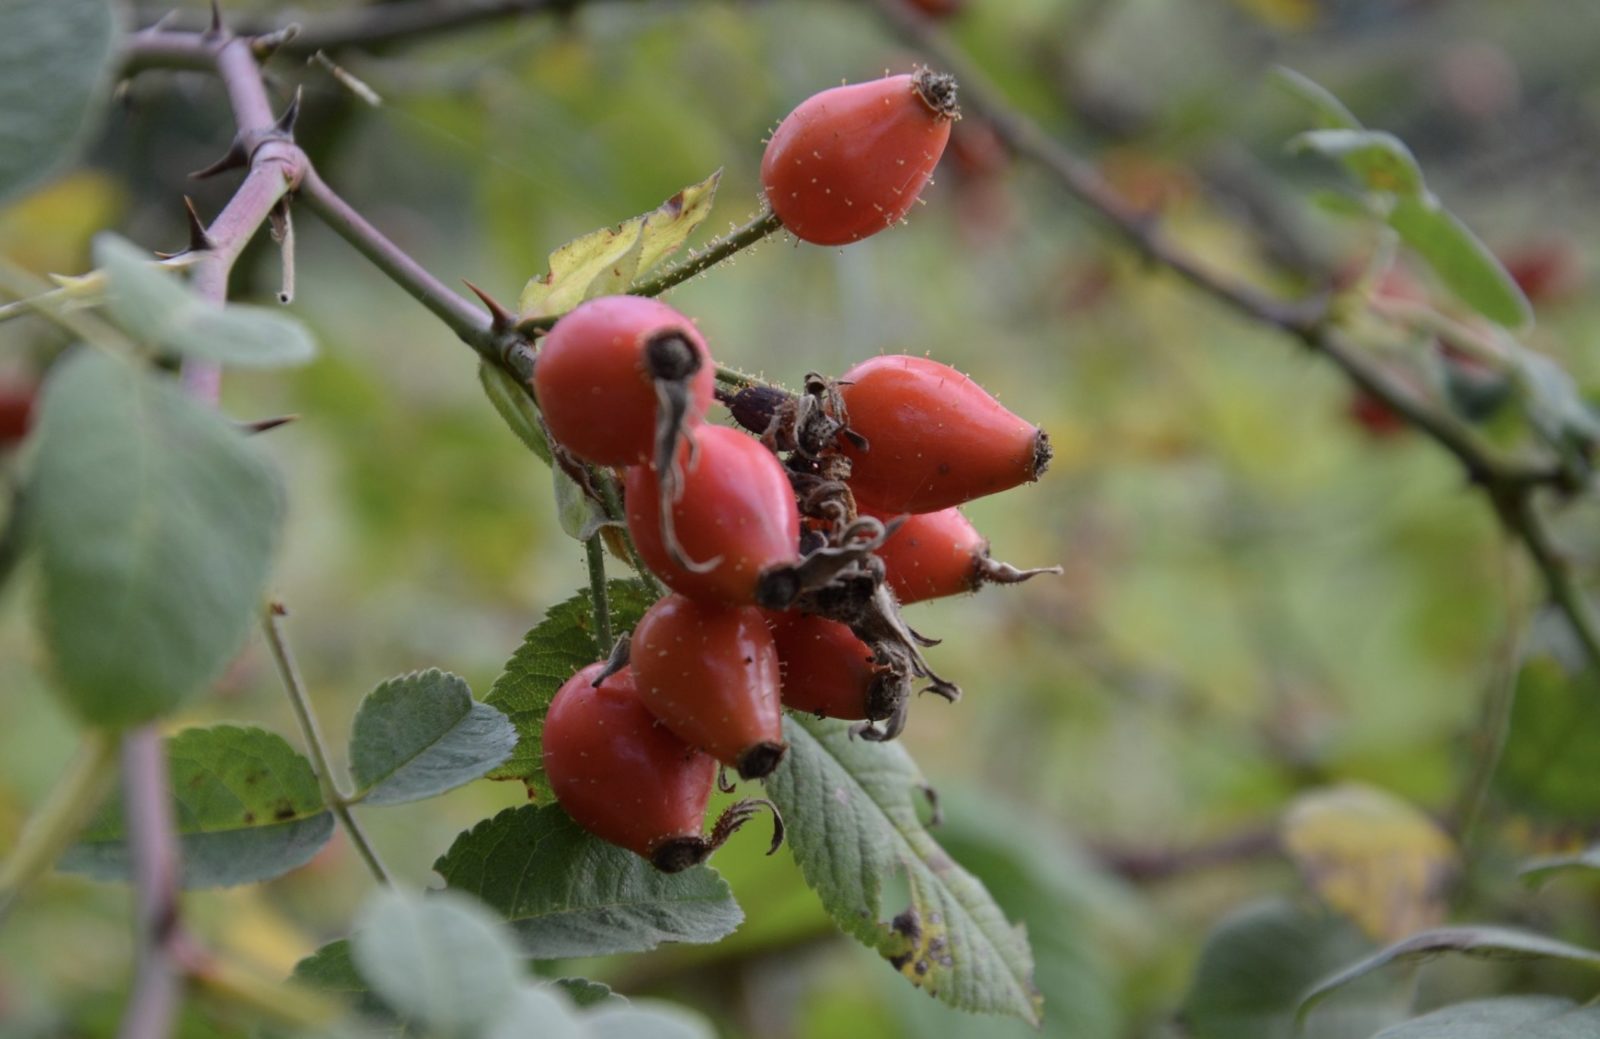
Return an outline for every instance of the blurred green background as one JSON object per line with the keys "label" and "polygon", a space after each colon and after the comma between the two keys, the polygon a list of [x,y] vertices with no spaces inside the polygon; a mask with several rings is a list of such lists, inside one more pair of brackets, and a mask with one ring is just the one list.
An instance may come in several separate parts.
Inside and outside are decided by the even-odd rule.
{"label": "blurred green background", "polygon": [[[1364,780],[1447,819],[1472,774],[1474,728],[1518,635],[1536,614],[1537,589],[1456,466],[1418,436],[1378,434],[1355,421],[1339,375],[1278,336],[1247,326],[1119,248],[1039,170],[989,155],[972,139],[949,157],[908,226],[838,251],[774,240],[674,292],[721,360],[790,384],[877,352],[927,353],[961,368],[1053,435],[1057,463],[1041,483],[969,507],[999,557],[1024,567],[1060,561],[1066,576],[910,610],[915,627],[947,638],[930,659],[968,691],[960,704],[920,703],[904,740],[949,806],[942,840],[1030,930],[1050,1037],[1170,1035],[1205,933],[1232,908],[1273,892],[1304,893],[1270,834],[1298,790]],[[1531,341],[1592,381],[1598,307],[1586,296],[1600,150],[1600,6],[1477,0],[972,0],[948,28],[1013,97],[1218,268],[1259,276],[1285,259],[1309,281],[1363,259],[1374,238],[1307,203],[1335,172],[1281,148],[1308,120],[1264,75],[1276,63],[1306,72],[1414,147],[1436,191],[1503,256],[1560,264]],[[595,4],[340,61],[384,96],[382,108],[360,105],[319,67],[276,62],[279,94],[306,85],[302,140],[328,181],[445,281],[466,278],[509,301],[568,237],[649,209],[682,186],[725,169],[712,232],[755,210],[762,136],[794,103],[824,86],[907,68],[914,58],[861,3],[672,1]],[[305,213],[300,216],[297,313],[319,334],[322,358],[297,373],[230,376],[224,406],[241,419],[295,413],[299,421],[264,437],[289,484],[292,515],[274,583],[330,740],[340,745],[358,699],[383,677],[434,665],[463,674],[481,697],[528,627],[584,581],[583,551],[556,524],[549,476],[486,405],[469,350]],[[749,920],[725,943],[561,968],[701,1008],[732,1038],[1024,1035],[1025,1027],[947,1012],[834,931],[787,857],[750,835],[718,853]],[[130,85],[86,163],[0,215],[0,249],[38,272],[84,270],[91,232],[110,226],[155,249],[183,242],[182,192],[214,214],[232,183],[183,178],[218,155],[233,132],[219,88],[203,76],[148,73]],[[58,876],[37,890],[0,934],[0,1019],[40,1034],[106,1034],[126,986],[131,938],[126,891]],[[267,886],[191,896],[202,934],[277,973],[343,930],[370,880],[341,836],[310,867]],[[1547,805],[1533,780],[1496,795],[1457,906],[1600,935],[1592,891],[1516,892],[1508,862],[1577,839],[1600,807],[1594,794]],[[74,726],[47,693],[23,579],[0,597],[0,845],[7,845],[75,747]],[[457,831],[525,795],[512,784],[479,783],[434,802],[362,815],[389,864],[418,885]],[[245,719],[296,733],[263,646],[251,644],[217,693],[181,722]],[[25,381],[59,344],[48,326],[0,325],[0,374]],[[237,297],[266,299],[278,288],[276,253],[258,246],[234,278]],[[1595,700],[1561,687],[1548,711],[1557,735],[1600,725]],[[1562,530],[1580,554],[1600,548],[1590,517],[1571,515]],[[202,1005],[186,1024],[198,1036],[239,1023]],[[1270,257],[1248,231],[1263,213],[1271,218]],[[1541,782],[1552,755],[1521,748]]]}

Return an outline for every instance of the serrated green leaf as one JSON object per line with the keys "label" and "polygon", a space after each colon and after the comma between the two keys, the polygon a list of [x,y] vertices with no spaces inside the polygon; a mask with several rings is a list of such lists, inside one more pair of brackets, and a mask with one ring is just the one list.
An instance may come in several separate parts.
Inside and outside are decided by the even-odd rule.
{"label": "serrated green leaf", "polygon": [[1206,939],[1180,1017],[1194,1039],[1343,1039],[1369,1036],[1374,1031],[1405,1016],[1403,993],[1386,979],[1375,979],[1312,1017],[1302,1033],[1295,1028],[1295,1012],[1303,991],[1318,979],[1373,948],[1352,924],[1326,913],[1303,908],[1278,898],[1248,905],[1224,918]]}
{"label": "serrated green leaf", "polygon": [[[916,803],[927,783],[899,743],[876,744],[850,738],[848,723],[790,716],[784,723],[791,750],[766,786],[788,823],[789,843],[806,880],[842,929],[885,957],[912,982],[948,1004],[966,1010],[1007,1014],[1038,1024],[1042,999],[1034,986],[1032,956],[1022,931],[1008,922],[985,888],[942,850],[919,820]],[[910,905],[885,907],[885,883],[897,873],[907,879]]]}
{"label": "serrated green leaf", "polygon": [[435,796],[478,778],[510,757],[518,738],[509,720],[492,706],[475,702],[465,681],[452,674],[432,669],[391,679],[379,685],[363,701],[355,717],[350,740],[351,768],[361,802],[374,805],[399,804]]}
{"label": "serrated green leaf", "polygon": [[[542,766],[542,729],[545,714],[557,690],[574,672],[603,657],[594,635],[592,601],[587,590],[548,610],[544,620],[526,635],[523,643],[494,683],[484,702],[504,712],[517,730],[518,744],[510,759],[489,774],[489,778],[522,780],[536,793],[546,787]],[[637,581],[614,581],[607,583],[614,631],[629,631],[652,601],[649,592]]]}
{"label": "serrated green leaf", "polygon": [[553,466],[551,470],[554,488],[554,494],[560,526],[567,535],[579,541],[587,541],[604,526],[611,521],[599,504],[591,497],[561,468]]}
{"label": "serrated green leaf", "polygon": [[547,465],[551,463],[551,453],[533,401],[515,379],[500,368],[485,361],[479,363],[479,379],[485,393],[504,422],[523,443]]}
{"label": "serrated green leaf", "polygon": [[389,1034],[403,1033],[408,1019],[401,1017],[376,994],[358,971],[353,959],[349,939],[340,939],[326,945],[297,963],[291,976],[293,981],[338,998],[371,1022],[390,1026]]}
{"label": "serrated green leaf", "polygon": [[48,175],[69,159],[90,128],[109,93],[117,25],[115,10],[109,0],[9,0],[0,6],[0,200],[4,200]]}
{"label": "serrated green leaf", "polygon": [[358,916],[350,942],[351,959],[360,974],[387,1006],[426,1025],[433,1032],[444,1036],[471,1039],[494,1022],[516,996],[523,969],[513,941],[502,924],[483,905],[461,895],[443,892],[427,898],[390,888],[374,894]]}
{"label": "serrated green leaf", "polygon": [[1399,198],[1389,213],[1389,222],[1405,243],[1424,260],[1459,299],[1487,318],[1507,328],[1521,328],[1532,320],[1532,309],[1522,291],[1493,254],[1458,218],[1426,192],[1416,196]]}
{"label": "serrated green leaf", "polygon": [[42,628],[63,693],[80,716],[99,725],[131,725],[158,718],[199,692],[219,675],[243,642],[261,603],[284,506],[276,474],[255,446],[224,417],[188,399],[174,383],[105,353],[84,349],[59,364],[46,383],[36,436],[37,451],[26,492],[30,504],[28,537],[41,557]]}
{"label": "serrated green leaf", "polygon": [[609,985],[582,977],[566,977],[553,980],[552,984],[563,990],[576,1006],[583,1007],[595,1006],[605,1003],[627,1004],[628,1000],[613,990]]}
{"label": "serrated green leaf", "polygon": [[1591,1039],[1600,1033],[1600,1007],[1579,1007],[1571,1000],[1559,997],[1531,995],[1479,1000],[1450,1005],[1381,1032],[1372,1039]]}
{"label": "serrated green leaf", "polygon": [[644,217],[637,274],[643,276],[680,248],[697,227],[710,215],[722,172],[720,168],[704,180],[681,190]]}
{"label": "serrated green leaf", "polygon": [[97,235],[94,247],[95,262],[107,272],[109,309],[117,324],[132,338],[159,350],[239,366],[271,368],[303,364],[316,356],[315,342],[303,325],[286,315],[260,307],[238,304],[219,306],[197,296],[168,269],[151,261],[149,254],[114,234]]}
{"label": "serrated green leaf", "polygon": [[433,866],[451,889],[476,896],[511,924],[526,955],[538,960],[647,951],[665,942],[712,943],[732,932],[744,918],[725,882],[712,870],[702,865],[674,874],[662,874],[639,857],[583,832],[558,806],[523,806],[506,810],[463,833]]}
{"label": "serrated green leaf", "polygon": [[635,217],[612,228],[601,228],[565,244],[550,255],[548,274],[530,280],[519,297],[519,312],[525,318],[562,315],[589,298],[624,292],[638,271],[645,217]]}
{"label": "serrated green leaf", "polygon": [[1422,172],[1410,150],[1400,139],[1387,132],[1361,129],[1323,129],[1304,132],[1290,141],[1290,149],[1297,152],[1311,151],[1340,162],[1370,191],[1387,193],[1405,197],[1417,196],[1425,191]]}
{"label": "serrated green leaf", "polygon": [[1273,81],[1290,94],[1308,105],[1316,116],[1319,126],[1326,129],[1361,129],[1362,125],[1353,113],[1331,92],[1306,76],[1289,68],[1278,66],[1272,70]]}
{"label": "serrated green leaf", "polygon": [[[183,885],[190,888],[221,887],[266,880],[305,865],[332,835],[334,821],[325,806],[312,766],[280,736],[259,728],[220,724],[214,727],[187,729],[166,740],[175,805],[176,828],[182,845]],[[58,865],[61,869],[105,880],[127,880],[130,868],[120,796],[113,796]]]}
{"label": "serrated green leaf", "polygon": [[1442,953],[1456,953],[1472,957],[1502,959],[1551,958],[1600,971],[1600,953],[1541,935],[1509,928],[1482,926],[1460,926],[1434,929],[1404,939],[1316,983],[1302,997],[1298,1014],[1302,1020],[1308,1012],[1332,992],[1386,966],[1433,957]]}
{"label": "serrated green leaf", "polygon": [[[984,883],[1008,917],[1025,923],[1035,963],[1036,986],[1046,995],[1044,1034],[1082,1039],[1116,1039],[1129,1033],[1127,1012],[1119,995],[1123,978],[1119,967],[1154,934],[1154,921],[1141,903],[1141,896],[1062,839],[1046,820],[1006,802],[992,790],[940,787],[941,821],[935,831],[941,847]],[[888,1002],[903,1025],[903,1034],[925,1039],[966,1039],[973,1027],[970,1018],[955,1014],[886,973],[882,980]],[[1040,1033],[1022,1021],[993,1019],[982,1022],[983,1039],[1035,1039]]]}

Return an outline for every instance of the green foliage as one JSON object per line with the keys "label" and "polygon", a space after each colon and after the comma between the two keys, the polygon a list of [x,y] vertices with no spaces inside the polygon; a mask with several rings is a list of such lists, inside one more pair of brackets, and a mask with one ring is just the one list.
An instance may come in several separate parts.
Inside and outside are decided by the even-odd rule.
{"label": "green foliage", "polygon": [[551,470],[557,514],[562,529],[568,536],[580,541],[587,541],[610,521],[599,503],[583,491],[576,481],[558,466],[553,466]]}
{"label": "green foliage", "polygon": [[1474,926],[1435,928],[1404,939],[1318,982],[1302,996],[1298,1016],[1302,1018],[1331,993],[1391,964],[1419,961],[1445,953],[1454,953],[1473,957],[1499,959],[1553,958],[1600,971],[1600,953],[1533,933],[1498,927]]}
{"label": "green foliage", "polygon": [[478,369],[481,386],[502,419],[524,445],[549,466],[552,462],[549,446],[531,395],[500,367],[481,361]]}
{"label": "green foliage", "polygon": [[1331,915],[1276,899],[1246,905],[1220,922],[1205,941],[1181,1015],[1194,1039],[1320,1039],[1365,1039],[1384,1024],[1399,1019],[1403,1005],[1392,987],[1374,981],[1310,1018],[1303,1033],[1296,1029],[1296,1007],[1308,985],[1372,947],[1353,926]]}
{"label": "green foliage", "polygon": [[45,177],[69,157],[103,105],[113,62],[117,20],[110,0],[9,0],[0,7],[0,202]]}
{"label": "green foliage", "polygon": [[237,651],[261,603],[284,507],[276,475],[248,440],[223,417],[187,398],[174,383],[100,351],[82,349],[59,364],[46,385],[37,433],[38,448],[27,488],[29,536],[42,561],[42,627],[66,700],[88,722],[126,726],[154,719],[180,705],[216,678]]}
{"label": "green foliage", "polygon": [[702,1019],[678,1009],[606,999],[586,1010],[570,996],[568,985],[529,980],[514,940],[503,924],[473,900],[447,891],[426,898],[389,889],[374,895],[359,915],[347,949],[330,946],[297,965],[295,976],[326,991],[357,996],[357,1005],[377,1023],[405,1032],[414,1024],[443,1039],[513,1039],[530,1036],[552,1039],[632,1039],[646,1035],[663,1039],[711,1039],[712,1033]]}
{"label": "green foliage", "polygon": [[[790,845],[806,879],[840,927],[885,958],[909,980],[950,1005],[967,1010],[1008,1014],[1037,1025],[1042,1000],[1034,984],[1032,955],[1021,929],[1009,923],[984,887],[940,848],[917,815],[917,804],[927,784],[899,743],[876,744],[851,738],[847,723],[789,716],[784,725],[791,752],[767,782],[769,794],[786,817]],[[885,887],[896,875],[905,878],[911,895],[908,906],[885,907]]]}
{"label": "green foliage", "polygon": [[526,955],[537,960],[646,951],[666,942],[712,943],[735,930],[744,917],[727,886],[713,870],[702,865],[676,874],[661,874],[641,858],[585,833],[557,806],[528,806],[508,809],[464,832],[433,866],[451,889],[475,895],[511,923]]}
{"label": "green foliage", "polygon": [[709,215],[721,175],[720,169],[702,182],[686,187],[649,213],[631,219],[613,228],[602,228],[563,245],[549,256],[549,273],[529,281],[519,298],[519,309],[524,317],[560,316],[588,298],[625,292],[631,284],[681,247],[695,228]]}
{"label": "green foliage", "polygon": [[1507,328],[1520,328],[1532,320],[1532,309],[1525,295],[1492,252],[1426,188],[1423,174],[1408,146],[1390,133],[1368,130],[1333,95],[1301,75],[1280,68],[1277,80],[1310,106],[1324,128],[1304,133],[1291,140],[1291,148],[1318,153],[1341,162],[1369,193],[1373,202],[1369,210],[1381,213],[1401,239],[1432,268],[1459,299],[1489,319]]}
{"label": "green foliage", "polygon": [[1372,1039],[1589,1039],[1600,1032],[1600,1007],[1578,1005],[1571,1000],[1548,996],[1517,996],[1472,1001],[1450,1005],[1381,1032]]}
{"label": "green foliage", "polygon": [[[185,730],[165,741],[171,772],[177,832],[181,841],[184,886],[192,888],[222,887],[265,880],[304,866],[331,837],[334,823],[309,762],[280,737],[261,728],[223,725]],[[129,851],[125,839],[122,799],[111,797],[77,843],[59,863],[59,868],[105,880],[128,880],[130,873]]]}
{"label": "green foliage", "polygon": [[1435,271],[1447,287],[1460,299],[1489,319],[1507,328],[1518,328],[1532,321],[1532,310],[1524,294],[1491,251],[1452,213],[1429,193],[1399,198],[1389,212],[1388,221],[1405,243]]}
{"label": "green foliage", "polygon": [[359,789],[353,798],[372,805],[397,804],[435,796],[478,778],[510,757],[518,738],[509,720],[495,708],[474,701],[465,681],[452,674],[432,669],[387,680],[365,698],[354,720],[350,743],[351,771]]}
{"label": "green foliage", "polygon": [[1529,660],[1519,673],[1507,739],[1494,780],[1498,793],[1519,810],[1537,818],[1557,820],[1591,817],[1600,810],[1600,790],[1595,782],[1593,748],[1600,744],[1600,701],[1592,674],[1585,672],[1571,677],[1553,657],[1541,656]]}
{"label": "green foliage", "polygon": [[[1035,984],[1045,996],[1044,1034],[1082,1039],[1115,1039],[1127,1033],[1111,949],[1147,932],[1150,922],[1137,909],[1136,893],[1099,871],[1092,861],[1053,832],[1049,820],[1024,816],[1004,803],[994,791],[982,790],[940,796],[942,818],[936,829],[940,847],[980,880],[1009,918],[1025,921],[1035,965]],[[953,1015],[891,976],[884,981],[898,993],[894,1005],[910,1034],[926,1039],[963,1039],[974,1025],[966,1015]],[[986,1039],[1029,1039],[1040,1031],[1019,1020],[984,1021],[982,1029]]]}
{"label": "green foliage", "polygon": [[[586,590],[551,608],[539,625],[530,631],[493,685],[484,702],[503,711],[517,729],[518,741],[515,751],[505,763],[489,773],[490,778],[522,780],[533,792],[541,792],[546,785],[542,765],[542,731],[545,714],[558,688],[579,669],[604,657],[593,632],[593,611],[590,593]],[[628,631],[652,601],[641,583],[621,580],[608,583],[613,631]]]}
{"label": "green foliage", "polygon": [[515,944],[498,921],[479,902],[447,892],[428,899],[390,889],[373,895],[355,921],[350,947],[352,964],[384,1003],[443,1036],[471,1036],[483,1033],[511,999],[522,971]]}
{"label": "green foliage", "polygon": [[106,270],[111,316],[133,339],[162,352],[240,366],[272,368],[303,364],[315,357],[316,345],[304,325],[280,312],[257,306],[234,304],[220,306],[200,298],[145,252],[114,234],[101,234],[94,243],[95,261]]}
{"label": "green foliage", "polygon": [[1410,150],[1400,139],[1387,132],[1361,129],[1322,129],[1303,133],[1290,142],[1291,150],[1313,152],[1338,161],[1369,191],[1395,194],[1404,197],[1416,196],[1424,191],[1422,172]]}

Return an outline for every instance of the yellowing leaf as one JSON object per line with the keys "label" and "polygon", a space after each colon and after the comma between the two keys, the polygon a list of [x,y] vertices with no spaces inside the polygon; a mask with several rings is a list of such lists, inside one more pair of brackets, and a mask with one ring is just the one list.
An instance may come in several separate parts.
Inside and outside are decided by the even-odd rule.
{"label": "yellowing leaf", "polygon": [[682,246],[689,236],[710,214],[722,173],[719,169],[703,181],[682,189],[645,217],[638,273],[645,274]]}
{"label": "yellowing leaf", "polygon": [[91,235],[114,223],[125,205],[122,189],[114,179],[101,172],[81,171],[60,178],[0,209],[0,251],[22,266],[35,271],[57,271],[81,268],[86,260]]}
{"label": "yellowing leaf", "polygon": [[1375,940],[1391,941],[1439,924],[1445,912],[1443,893],[1457,867],[1457,852],[1449,836],[1423,812],[1382,790],[1359,784],[1347,784],[1304,793],[1288,810],[1282,824],[1283,844],[1311,887],[1330,908],[1350,918]]}
{"label": "yellowing leaf", "polygon": [[559,316],[589,298],[626,291],[636,278],[676,251],[710,212],[721,173],[720,169],[703,181],[680,190],[653,211],[630,219],[614,227],[596,230],[567,243],[549,256],[549,273],[529,281],[518,300],[522,318]]}

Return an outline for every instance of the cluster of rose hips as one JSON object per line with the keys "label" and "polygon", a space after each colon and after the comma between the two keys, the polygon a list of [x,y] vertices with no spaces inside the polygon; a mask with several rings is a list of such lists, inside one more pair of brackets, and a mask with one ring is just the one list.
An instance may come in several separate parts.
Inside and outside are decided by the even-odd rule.
{"label": "cluster of rose hips", "polygon": [[[766,801],[741,800],[703,834],[705,811],[721,765],[750,780],[769,776],[785,754],[782,708],[855,721],[861,738],[886,741],[901,732],[915,684],[954,701],[960,689],[931,671],[920,650],[931,643],[904,624],[898,605],[1032,576],[990,559],[987,542],[955,506],[1036,479],[1050,458],[1046,437],[956,370],[926,358],[880,355],[833,379],[810,374],[800,395],[761,385],[720,393],[711,356],[692,322],[659,300],[627,295],[591,299],[562,317],[539,345],[532,385],[558,461],[581,474],[582,465],[622,468],[627,530],[641,560],[672,592],[649,608],[609,661],[597,661],[572,676],[554,696],[543,729],[543,764],[557,801],[585,828],[671,872],[702,861]],[[769,204],[788,229],[803,240],[831,244],[855,241],[900,220],[933,170],[954,119],[954,83],[926,71],[823,92],[799,106],[772,137],[761,170]],[[713,398],[721,399],[743,430],[705,422]]]}

